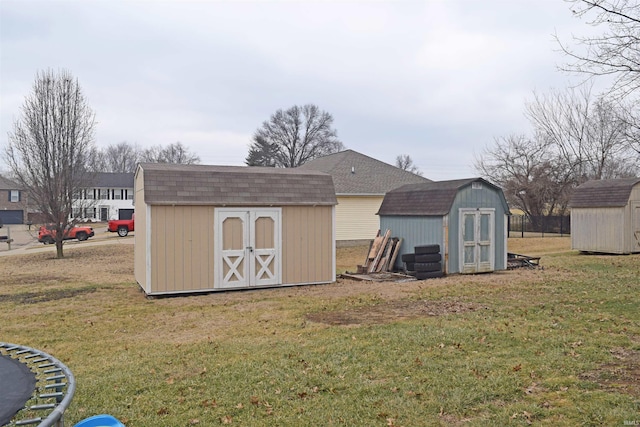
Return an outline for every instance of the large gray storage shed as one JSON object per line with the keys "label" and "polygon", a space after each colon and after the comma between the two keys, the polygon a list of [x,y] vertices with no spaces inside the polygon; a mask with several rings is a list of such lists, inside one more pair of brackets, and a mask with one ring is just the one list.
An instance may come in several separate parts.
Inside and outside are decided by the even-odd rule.
{"label": "large gray storage shed", "polygon": [[640,178],[627,178],[623,179],[597,180],[587,182],[576,188],[569,203],[571,210],[571,241],[572,249],[587,252],[594,252],[620,254],[626,254],[640,252]]}
{"label": "large gray storage shed", "polygon": [[[415,246],[438,243],[441,247],[443,272],[448,273],[476,273],[507,269],[507,218],[509,210],[504,194],[500,188],[481,178],[466,179],[405,185],[386,194],[379,211],[381,230],[391,229],[392,235],[404,239],[399,254],[413,253]],[[401,256],[397,256],[396,267],[401,267]]]}

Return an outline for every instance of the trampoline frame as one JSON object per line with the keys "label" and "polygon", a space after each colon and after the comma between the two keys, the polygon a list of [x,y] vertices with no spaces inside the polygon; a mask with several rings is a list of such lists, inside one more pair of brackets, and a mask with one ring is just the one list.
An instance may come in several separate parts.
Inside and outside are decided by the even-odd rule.
{"label": "trampoline frame", "polygon": [[[32,396],[23,409],[9,422],[8,427],[16,426],[37,425],[37,427],[64,427],[64,413],[71,401],[75,392],[76,384],[73,374],[64,364],[52,356],[39,350],[24,346],[2,342],[0,342],[0,354],[7,356],[19,361],[28,367],[36,376],[36,387]],[[42,412],[43,416],[30,417],[30,413],[26,418],[19,416],[24,412],[33,412],[37,414]],[[47,410],[52,410],[45,418],[44,415]]]}

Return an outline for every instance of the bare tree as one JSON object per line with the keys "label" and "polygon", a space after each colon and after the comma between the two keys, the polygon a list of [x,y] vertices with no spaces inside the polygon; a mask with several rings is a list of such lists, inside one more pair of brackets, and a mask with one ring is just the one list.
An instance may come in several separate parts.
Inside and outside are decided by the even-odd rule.
{"label": "bare tree", "polygon": [[622,101],[618,103],[619,107],[617,110],[618,116],[618,120],[624,124],[624,132],[628,147],[632,151],[638,156],[640,156],[640,107],[637,102]]}
{"label": "bare tree", "polygon": [[294,106],[286,110],[278,110],[255,132],[249,154],[245,160],[246,164],[250,166],[270,166],[290,168],[299,166],[316,158],[340,151],[345,147],[337,138],[337,131],[332,128],[333,118],[329,113],[320,110],[316,105],[308,104],[303,106]]}
{"label": "bare tree", "polygon": [[534,99],[526,105],[526,114],[537,133],[556,150],[564,167],[569,169],[578,183],[591,179],[615,178],[625,174],[629,164],[636,164],[636,156],[630,153],[625,122],[621,118],[621,113],[617,103],[602,97],[592,96],[590,87],[583,86],[579,89],[569,89],[565,91],[552,91],[546,95],[534,94]]}
{"label": "bare tree", "polygon": [[155,145],[157,146],[152,146],[143,150],[140,154],[140,162],[157,163],[168,163],[164,160],[163,151],[163,147],[159,145]]}
{"label": "bare tree", "polygon": [[101,171],[105,172],[120,173],[131,173],[135,172],[136,167],[141,155],[141,150],[137,145],[124,141],[120,143],[107,146],[101,154],[104,165]]}
{"label": "bare tree", "polygon": [[544,139],[542,135],[538,134],[533,138],[529,138],[523,135],[513,135],[495,139],[493,146],[486,148],[483,153],[475,162],[475,168],[485,177],[502,187],[506,198],[511,208],[519,209],[532,218],[563,214],[566,210],[570,191],[575,184],[570,170],[564,166],[561,158],[552,150],[552,146]]}
{"label": "bare tree", "polygon": [[627,125],[623,119],[621,104],[605,98],[593,97],[589,87],[583,87],[579,90],[553,91],[545,95],[534,94],[534,99],[526,105],[526,114],[534,128],[533,137],[521,135],[495,139],[493,146],[486,148],[475,164],[476,169],[484,176],[501,186],[511,207],[520,209],[533,218],[565,213],[570,195],[574,188],[587,180],[624,177],[638,173],[637,153],[629,148]]}
{"label": "bare tree", "polygon": [[395,166],[398,168],[415,174],[423,177],[423,174],[417,166],[413,162],[412,158],[408,155],[399,155],[396,157]]}
{"label": "bare tree", "polygon": [[599,76],[613,76],[612,93],[622,98],[640,88],[640,46],[638,39],[640,32],[640,6],[636,0],[568,0],[572,5],[572,11],[578,17],[585,17],[589,18],[588,24],[597,27],[606,27],[605,31],[601,35],[585,37],[574,37],[575,42],[585,50],[577,50],[558,40],[560,46],[563,52],[570,57],[572,62],[563,67],[564,70],[584,74],[590,77]]}
{"label": "bare tree", "polygon": [[22,107],[22,115],[14,124],[13,131],[9,133],[9,142],[5,152],[5,157],[13,175],[25,189],[29,191],[31,200],[48,221],[54,224],[56,229],[55,240],[58,259],[63,257],[64,234],[70,224],[70,218],[74,199],[92,178],[91,170],[94,138],[95,115],[89,106],[77,80],[69,72],[64,70],[57,73],[49,70],[40,72],[36,76],[33,91],[26,99]]}
{"label": "bare tree", "polygon": [[617,103],[600,98],[593,105],[589,131],[590,135],[589,142],[588,159],[593,179],[607,179],[634,176],[639,172],[638,156],[629,143],[629,124],[623,119],[627,112]]}
{"label": "bare tree", "polygon": [[140,161],[144,162],[157,163],[189,164],[197,164],[201,162],[199,156],[194,153],[190,152],[188,148],[179,142],[176,142],[165,147],[159,146],[154,146],[142,151],[140,155]]}

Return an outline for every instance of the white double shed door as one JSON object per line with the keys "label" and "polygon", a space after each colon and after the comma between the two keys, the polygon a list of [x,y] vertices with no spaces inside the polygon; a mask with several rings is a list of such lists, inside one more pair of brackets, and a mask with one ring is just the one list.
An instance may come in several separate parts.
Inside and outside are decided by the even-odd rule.
{"label": "white double shed door", "polygon": [[281,208],[216,208],[214,213],[215,235],[215,268],[216,288],[245,288],[257,286],[281,285]]}
{"label": "white double shed door", "polygon": [[477,273],[494,271],[495,265],[495,252],[494,248],[495,240],[495,209],[459,209],[460,226],[460,253],[461,273]]}

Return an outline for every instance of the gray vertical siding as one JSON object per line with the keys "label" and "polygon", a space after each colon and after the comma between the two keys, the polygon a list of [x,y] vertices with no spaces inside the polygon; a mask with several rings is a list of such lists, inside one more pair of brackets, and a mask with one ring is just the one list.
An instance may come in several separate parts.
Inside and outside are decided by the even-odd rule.
{"label": "gray vertical siding", "polygon": [[430,244],[438,244],[443,246],[443,217],[420,217],[398,216],[380,216],[380,229],[383,232],[390,228],[393,236],[401,237],[404,239],[400,249],[400,252],[396,260],[396,268],[402,268],[401,254],[413,253],[415,246]]}
{"label": "gray vertical siding", "polygon": [[608,207],[602,208],[595,207],[591,208],[571,208],[571,243],[572,249],[588,252],[598,252],[618,254],[630,253],[625,242],[627,233],[628,234],[626,225],[627,221],[627,211],[626,207]]}

